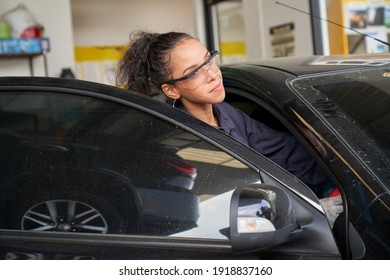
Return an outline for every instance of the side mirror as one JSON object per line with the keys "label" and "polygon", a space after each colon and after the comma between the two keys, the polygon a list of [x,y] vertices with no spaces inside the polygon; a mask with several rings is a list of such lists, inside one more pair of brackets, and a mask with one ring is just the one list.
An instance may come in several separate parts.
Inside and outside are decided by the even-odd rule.
{"label": "side mirror", "polygon": [[246,252],[253,251],[281,244],[287,240],[290,234],[296,227],[296,220],[291,201],[285,191],[275,186],[263,184],[253,184],[246,186],[237,188],[233,193],[230,206],[230,235],[233,250],[239,252]]}

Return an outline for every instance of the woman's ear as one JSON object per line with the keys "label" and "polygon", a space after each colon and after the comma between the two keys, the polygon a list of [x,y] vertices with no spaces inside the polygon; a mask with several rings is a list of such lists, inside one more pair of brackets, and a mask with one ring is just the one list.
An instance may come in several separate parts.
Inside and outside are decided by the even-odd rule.
{"label": "woman's ear", "polygon": [[170,98],[175,100],[180,98],[180,94],[178,90],[174,85],[164,84],[163,84],[161,88],[165,95]]}

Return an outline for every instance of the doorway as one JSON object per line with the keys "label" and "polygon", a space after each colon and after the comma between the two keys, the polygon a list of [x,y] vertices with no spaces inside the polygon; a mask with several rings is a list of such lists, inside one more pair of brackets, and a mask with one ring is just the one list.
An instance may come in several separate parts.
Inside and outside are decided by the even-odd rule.
{"label": "doorway", "polygon": [[244,12],[242,0],[205,0],[208,46],[210,50],[218,50],[220,53],[220,57],[221,63],[229,63],[245,61],[247,59],[245,39],[245,31]]}

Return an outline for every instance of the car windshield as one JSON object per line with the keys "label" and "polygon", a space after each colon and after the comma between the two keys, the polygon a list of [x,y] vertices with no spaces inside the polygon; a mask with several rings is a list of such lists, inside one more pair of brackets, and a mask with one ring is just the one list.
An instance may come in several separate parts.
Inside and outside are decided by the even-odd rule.
{"label": "car windshield", "polygon": [[361,159],[367,164],[377,173],[387,172],[390,161],[390,71],[390,67],[386,68],[367,68],[367,70],[359,71],[340,72],[319,76],[313,76],[296,79],[291,84],[297,93],[302,97],[333,127],[336,132]]}

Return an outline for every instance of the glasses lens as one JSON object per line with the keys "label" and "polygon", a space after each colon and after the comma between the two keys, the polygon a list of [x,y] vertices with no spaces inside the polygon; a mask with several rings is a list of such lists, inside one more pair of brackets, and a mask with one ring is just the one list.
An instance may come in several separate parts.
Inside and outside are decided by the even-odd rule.
{"label": "glasses lens", "polygon": [[193,72],[189,74],[187,79],[180,81],[182,86],[185,88],[190,89],[194,89],[206,83],[209,75],[209,71],[213,71],[215,73],[218,68],[218,67],[215,61],[215,58],[218,53],[217,52],[213,52],[209,58],[198,68]]}

